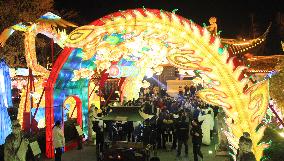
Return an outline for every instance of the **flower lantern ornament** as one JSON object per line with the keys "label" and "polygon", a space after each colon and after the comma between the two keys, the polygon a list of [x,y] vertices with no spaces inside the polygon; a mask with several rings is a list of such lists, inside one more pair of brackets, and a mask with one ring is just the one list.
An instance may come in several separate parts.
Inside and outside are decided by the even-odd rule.
{"label": "flower lantern ornament", "polygon": [[114,33],[110,35],[105,35],[104,39],[102,40],[104,40],[110,44],[111,45],[116,45],[120,43],[124,40],[123,37],[123,35],[121,34]]}

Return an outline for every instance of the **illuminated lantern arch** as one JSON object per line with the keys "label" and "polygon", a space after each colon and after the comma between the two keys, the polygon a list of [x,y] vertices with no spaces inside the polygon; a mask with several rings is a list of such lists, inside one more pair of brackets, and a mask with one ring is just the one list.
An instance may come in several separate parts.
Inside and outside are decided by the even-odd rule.
{"label": "illuminated lantern arch", "polygon": [[[219,37],[214,37],[205,29],[188,20],[173,13],[152,9],[136,9],[117,12],[104,17],[86,26],[79,27],[70,33],[65,43],[66,47],[59,56],[53,67],[47,83],[46,92],[46,151],[48,158],[53,156],[51,129],[54,121],[62,119],[61,111],[63,102],[65,98],[71,95],[75,95],[82,100],[82,112],[83,128],[85,132],[87,128],[88,98],[88,84],[89,80],[88,73],[93,70],[109,72],[112,64],[116,64],[121,69],[125,69],[130,73],[124,73],[127,77],[123,83],[122,88],[122,95],[129,99],[137,98],[139,89],[147,83],[142,81],[147,72],[152,71],[154,73],[162,71],[161,66],[168,63],[183,70],[199,70],[211,80],[212,86],[199,92],[199,97],[211,104],[222,106],[228,117],[227,123],[233,135],[228,135],[228,139],[233,147],[237,148],[238,139],[245,131],[250,133],[253,143],[253,150],[256,156],[259,160],[262,155],[263,145],[257,145],[262,136],[265,128],[261,128],[256,132],[255,130],[262,119],[266,111],[268,102],[268,82],[266,81],[256,84],[252,84],[243,75],[244,66],[238,65],[236,59],[231,58],[226,48],[221,45]],[[111,70],[112,74],[118,74]],[[133,69],[138,70],[133,73]]]}
{"label": "illuminated lantern arch", "polygon": [[[73,118],[77,118],[77,124],[81,126],[82,128],[82,102],[78,96],[68,96],[65,100],[63,104],[66,106],[67,106],[68,103],[70,107],[69,110],[69,117]],[[67,107],[63,107],[66,108],[67,108]]]}

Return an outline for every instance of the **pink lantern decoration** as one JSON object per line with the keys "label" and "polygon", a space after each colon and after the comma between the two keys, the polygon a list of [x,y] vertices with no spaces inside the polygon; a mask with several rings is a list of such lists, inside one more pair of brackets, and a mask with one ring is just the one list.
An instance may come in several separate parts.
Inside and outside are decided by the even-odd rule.
{"label": "pink lantern decoration", "polygon": [[116,65],[112,65],[109,70],[109,75],[112,77],[118,77],[120,73],[120,70],[118,66]]}

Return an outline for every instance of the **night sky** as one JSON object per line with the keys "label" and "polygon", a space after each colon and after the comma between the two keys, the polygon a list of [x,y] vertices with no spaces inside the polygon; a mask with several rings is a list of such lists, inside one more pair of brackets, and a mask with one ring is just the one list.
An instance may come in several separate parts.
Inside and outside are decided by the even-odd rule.
{"label": "night sky", "polygon": [[[279,35],[278,31],[278,27],[275,21],[275,18],[278,12],[284,13],[284,0],[240,0],[236,1],[230,0],[224,1],[226,0],[82,0],[78,1],[72,0],[55,0],[57,9],[74,10],[78,12],[80,17],[75,18],[73,21],[81,26],[89,23],[108,14],[121,10],[146,7],[144,8],[162,9],[167,11],[171,11],[178,8],[177,14],[192,20],[201,26],[203,22],[209,25],[208,20],[211,16],[217,17],[218,30],[222,30],[221,37],[230,38],[237,38],[241,37],[248,38],[252,36],[252,15],[253,15],[255,30],[257,35],[259,35],[265,31],[271,21],[272,23],[272,31],[269,39],[274,42],[267,42],[273,44],[267,52],[281,52],[280,47],[280,40],[283,39],[283,35]],[[279,41],[277,45],[275,41]]]}

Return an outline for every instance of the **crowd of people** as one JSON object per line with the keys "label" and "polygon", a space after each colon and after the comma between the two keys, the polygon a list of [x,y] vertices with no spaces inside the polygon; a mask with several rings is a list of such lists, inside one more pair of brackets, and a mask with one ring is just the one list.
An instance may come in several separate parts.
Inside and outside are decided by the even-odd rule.
{"label": "crowd of people", "polygon": [[[124,103],[123,106],[141,106],[144,113],[151,115],[153,115],[153,117],[144,121],[144,123],[136,123],[131,121],[123,122],[107,121],[105,128],[107,134],[103,134],[102,124],[100,125],[99,121],[94,121],[93,129],[97,134],[97,138],[98,148],[103,149],[103,144],[106,139],[112,141],[121,141],[126,140],[129,142],[143,142],[144,145],[152,145],[154,150],[161,149],[168,151],[172,150],[176,150],[176,154],[177,158],[180,158],[182,150],[181,150],[184,145],[184,155],[188,157],[188,147],[189,137],[191,134],[194,161],[197,161],[199,157],[203,161],[203,155],[201,151],[201,145],[212,145],[213,134],[217,133],[216,122],[216,115],[217,117],[219,107],[213,106],[206,103],[200,99],[195,95],[196,91],[200,89],[200,87],[188,86],[187,85],[183,88],[179,86],[178,97],[171,97],[164,92],[158,93],[154,88],[150,88],[141,92],[141,99],[129,101]],[[243,161],[249,157],[253,160],[253,154],[251,151],[251,141],[248,136],[250,134],[246,133],[240,139],[240,144],[236,160]],[[98,116],[107,115],[110,110],[109,105],[101,111],[97,114]]]}
{"label": "crowd of people", "polygon": [[[102,122],[100,118],[107,115],[111,112],[110,106],[104,107],[100,110],[94,107],[90,109],[90,116],[91,128],[96,134],[96,148],[98,156],[103,151],[105,142],[109,140],[110,142],[117,141],[140,142],[144,145],[151,145],[154,151],[158,149],[169,151],[176,150],[176,157],[180,159],[182,152],[182,146],[184,146],[184,155],[188,158],[189,150],[189,139],[191,134],[193,155],[194,161],[203,160],[203,155],[201,151],[201,144],[208,145],[212,144],[213,137],[213,133],[216,133],[215,122],[218,111],[218,107],[214,107],[204,102],[195,95],[196,89],[195,87],[189,87],[185,86],[183,91],[179,89],[178,97],[171,97],[167,95],[162,96],[155,94],[151,94],[151,90],[143,94],[142,99],[129,101],[124,103],[123,106],[142,106],[141,111],[153,117],[151,117],[143,122],[123,121],[108,121]],[[249,133],[245,132],[239,141],[239,148],[236,157],[236,161],[255,161],[255,157],[252,151],[252,141]],[[7,137],[5,148],[5,160],[16,160],[12,157],[17,157],[20,155],[13,155],[17,152],[9,142],[19,143],[19,146],[26,141],[23,141],[19,130],[19,124],[14,121],[12,134]],[[61,122],[57,121],[53,129],[53,143],[55,150],[55,160],[61,160],[61,156],[65,142],[64,135],[61,126]],[[80,141],[83,141],[80,136]]]}
{"label": "crowd of people", "polygon": [[[124,106],[141,106],[144,113],[154,116],[150,119],[146,119],[144,123],[135,124],[135,122],[127,121],[129,122],[121,122],[109,121],[105,122],[105,129],[108,134],[104,135],[103,130],[98,120],[93,121],[93,129],[97,135],[96,139],[98,144],[98,148],[102,149],[104,140],[119,141],[125,140],[133,142],[143,142],[144,145],[153,145],[154,149],[175,150],[177,151],[177,157],[181,156],[182,144],[185,148],[184,155],[188,157],[188,143],[189,135],[191,135],[193,147],[194,161],[198,160],[198,157],[203,158],[200,148],[202,143],[209,146],[211,143],[214,126],[214,117],[216,117],[218,111],[218,107],[213,108],[195,96],[196,88],[194,87],[189,87],[185,86],[183,91],[179,91],[178,97],[171,97],[167,95],[162,96],[154,94],[154,92],[150,90],[143,94],[143,98],[141,99],[125,102]],[[107,114],[109,110],[108,106],[96,115],[99,116]]]}

